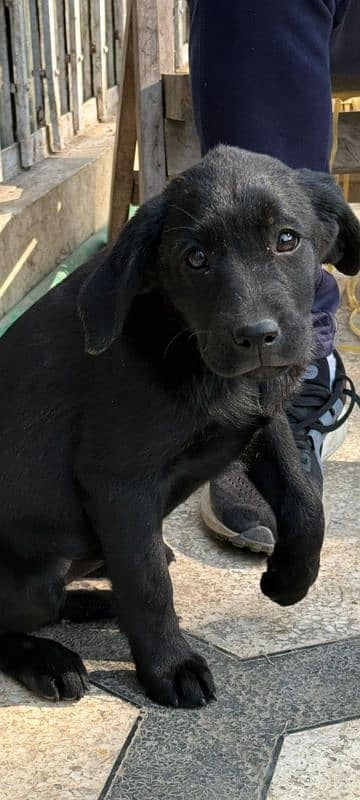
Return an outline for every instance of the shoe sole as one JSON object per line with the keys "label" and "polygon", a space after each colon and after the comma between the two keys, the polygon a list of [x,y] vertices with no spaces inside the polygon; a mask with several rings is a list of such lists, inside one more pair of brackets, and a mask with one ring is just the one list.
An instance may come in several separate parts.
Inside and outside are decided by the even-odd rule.
{"label": "shoe sole", "polygon": [[[219,541],[228,542],[238,549],[247,549],[255,553],[262,553],[268,556],[272,555],[275,545],[275,540],[271,529],[261,525],[252,527],[241,532],[235,532],[224,525],[215,515],[212,508],[210,498],[210,486],[208,483],[203,489],[200,500],[200,510],[202,519],[208,531],[212,537]],[[330,508],[324,498],[323,505],[325,525],[324,533],[326,534],[331,518]],[[259,533],[273,538],[273,543],[259,542],[257,540]]]}
{"label": "shoe sole", "polygon": [[[233,531],[223,524],[215,515],[212,508],[210,498],[210,487],[208,483],[203,490],[200,501],[200,508],[202,520],[213,537],[219,540],[228,542],[238,549],[248,549],[256,553],[263,553],[270,556],[273,553],[275,542],[272,531],[265,526],[254,526],[241,532],[237,532]],[[256,536],[260,533],[272,539],[272,543],[260,542],[256,541]]]}
{"label": "shoe sole", "polygon": [[[347,434],[348,426],[347,420],[341,427],[334,431],[326,435],[323,446],[321,454],[321,460],[324,461],[328,460],[342,445],[344,442]],[[345,406],[338,418],[340,420],[346,412],[347,408]]]}
{"label": "shoe sole", "polygon": [[[275,541],[271,530],[264,526],[254,526],[241,532],[235,532],[225,526],[215,515],[212,508],[210,498],[210,488],[208,483],[202,493],[200,503],[200,510],[203,521],[212,536],[218,540],[229,542],[235,547],[239,549],[247,549],[256,553],[263,553],[270,556],[274,551]],[[348,424],[347,422],[340,428],[328,434],[325,439],[322,454],[322,461],[326,461],[341,447],[346,437]],[[325,520],[325,533],[330,522],[330,510],[325,498],[323,503]],[[259,534],[273,538],[273,543],[261,543],[257,540]],[[346,412],[345,406],[339,418]]]}

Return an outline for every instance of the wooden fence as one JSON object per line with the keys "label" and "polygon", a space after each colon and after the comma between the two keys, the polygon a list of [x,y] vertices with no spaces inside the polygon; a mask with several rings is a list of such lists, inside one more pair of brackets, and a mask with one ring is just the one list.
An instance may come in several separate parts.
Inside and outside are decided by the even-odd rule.
{"label": "wooden fence", "polygon": [[[7,180],[21,168],[28,168],[48,154],[60,151],[72,136],[97,120],[106,121],[115,110],[126,14],[126,0],[0,0],[0,180]],[[182,68],[186,60],[186,45],[188,21],[186,0],[174,0],[175,60],[177,68]]]}

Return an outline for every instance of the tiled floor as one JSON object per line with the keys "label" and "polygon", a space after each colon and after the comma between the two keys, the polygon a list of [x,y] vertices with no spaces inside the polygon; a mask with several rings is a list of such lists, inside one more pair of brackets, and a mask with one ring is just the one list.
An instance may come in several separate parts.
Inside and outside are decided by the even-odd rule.
{"label": "tiled floor", "polygon": [[[360,498],[360,413],[355,411],[350,421],[348,438],[326,466],[326,497],[330,520],[319,579],[302,604],[284,609],[273,604],[260,593],[258,582],[265,563],[260,557],[236,551],[209,538],[200,521],[197,495],[175,512],[165,525],[166,538],[176,552],[176,563],[171,566],[177,609],[185,629],[198,640],[194,644],[209,660],[218,686],[218,701],[199,711],[174,711],[159,708],[145,698],[136,680],[127,643],[113,624],[79,625],[62,624],[45,632],[77,650],[87,662],[93,684],[92,693],[79,703],[54,705],[39,701],[0,675],[0,800],[147,800],[310,800],[354,800],[359,796],[360,720],[360,561],[359,538]],[[347,370],[360,387],[360,357],[347,355]],[[345,326],[347,310],[341,310],[342,339],[352,339]]]}
{"label": "tiled floor", "polygon": [[349,800],[358,800],[360,792],[359,772],[360,768],[360,720],[348,721],[287,736],[282,748],[268,796],[268,800],[310,800],[338,800],[343,797]]}

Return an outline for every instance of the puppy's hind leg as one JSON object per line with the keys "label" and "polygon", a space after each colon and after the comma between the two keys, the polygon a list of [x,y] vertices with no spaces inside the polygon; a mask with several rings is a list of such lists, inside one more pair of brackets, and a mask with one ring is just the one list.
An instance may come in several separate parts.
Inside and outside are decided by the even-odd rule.
{"label": "puppy's hind leg", "polygon": [[84,589],[77,590],[67,590],[65,594],[65,598],[61,613],[61,618],[76,623],[113,619],[116,615],[113,598],[113,594],[110,590]]}
{"label": "puppy's hind leg", "polygon": [[22,564],[17,560],[14,564],[0,567],[0,668],[4,673],[17,680],[31,691],[43,698],[54,701],[67,699],[76,700],[83,696],[89,685],[85,667],[77,654],[55,641],[30,635],[29,632],[60,619],[65,595],[63,583],[54,570],[40,573],[38,570],[30,571],[28,563]]}

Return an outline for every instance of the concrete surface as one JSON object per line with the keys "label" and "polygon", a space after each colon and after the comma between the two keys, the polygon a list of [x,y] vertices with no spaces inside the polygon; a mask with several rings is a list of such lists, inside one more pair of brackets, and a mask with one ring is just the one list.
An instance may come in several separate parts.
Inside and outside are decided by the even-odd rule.
{"label": "concrete surface", "polygon": [[267,800],[310,800],[338,800],[345,797],[349,800],[359,800],[359,790],[360,752],[359,746],[360,732],[360,720],[354,720],[296,734],[290,734],[284,742]]}
{"label": "concrete surface", "polygon": [[[177,609],[185,629],[209,661],[217,683],[218,701],[199,711],[176,711],[160,708],[146,699],[136,679],[128,645],[113,623],[81,625],[62,624],[42,632],[77,650],[86,661],[94,689],[90,696],[76,704],[62,704],[57,708],[37,700],[0,675],[0,735],[3,757],[0,761],[0,797],[10,800],[86,800],[243,800],[354,800],[359,790],[360,559],[359,543],[360,479],[360,413],[354,410],[346,442],[326,466],[325,490],[331,513],[319,579],[303,602],[291,608],[278,608],[260,593],[259,580],[265,560],[211,540],[201,524],[196,495],[174,512],[165,525],[166,539],[175,551],[177,561],[171,567]],[[358,343],[347,328],[348,311],[344,305],[340,313],[341,328],[339,342]],[[360,384],[360,356],[344,356],[349,374]]]}

